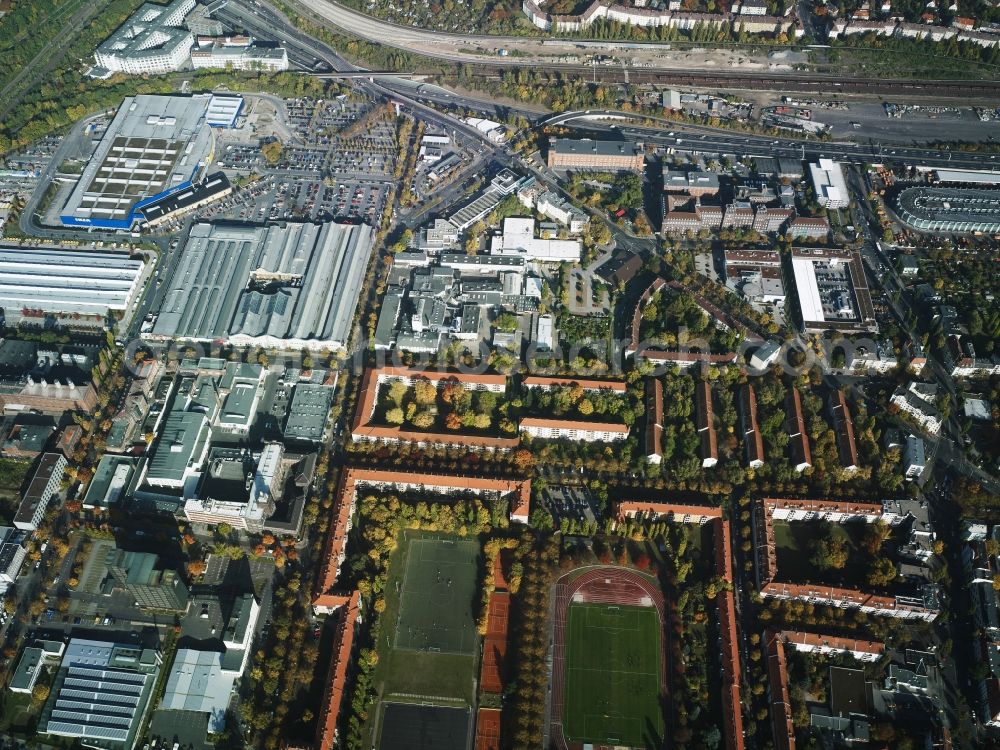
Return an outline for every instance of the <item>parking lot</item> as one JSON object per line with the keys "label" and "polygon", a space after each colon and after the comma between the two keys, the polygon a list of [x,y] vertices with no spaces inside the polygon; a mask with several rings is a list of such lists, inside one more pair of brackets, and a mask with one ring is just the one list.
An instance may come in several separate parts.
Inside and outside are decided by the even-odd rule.
{"label": "parking lot", "polygon": [[297,143],[287,145],[279,162],[274,166],[277,170],[315,172],[326,178],[350,177],[375,179],[392,177],[394,171],[397,148],[395,126],[383,110],[363,101],[355,101],[345,95],[331,100],[295,99],[286,102],[286,116],[289,127],[296,137]]}
{"label": "parking lot", "polygon": [[222,148],[216,163],[217,166],[228,170],[242,171],[248,173],[264,164],[259,145],[243,145],[234,143],[226,145]]}
{"label": "parking lot", "polygon": [[362,99],[353,99],[346,94],[329,100],[321,100],[306,98],[286,100],[286,109],[288,125],[304,142],[322,143],[326,138],[326,142],[340,130],[361,118],[370,109],[370,103]]}
{"label": "parking lot", "polygon": [[580,521],[593,522],[596,518],[596,502],[591,493],[587,488],[580,486],[551,486],[546,488],[541,503],[544,508],[550,512],[557,523],[564,518]]}
{"label": "parking lot", "polygon": [[239,177],[259,175],[258,179],[234,190],[231,196],[202,210],[197,217],[203,220],[218,219],[257,222],[289,220],[362,220],[377,226],[386,204],[396,164],[397,152],[395,125],[386,110],[373,107],[370,103],[341,96],[331,100],[293,99],[285,100],[282,120],[294,140],[285,142],[277,162],[269,165],[261,153],[261,144],[251,145],[234,141],[220,143],[217,165]]}
{"label": "parking lot", "polygon": [[363,220],[373,225],[378,223],[387,200],[390,187],[389,183],[366,180],[346,180],[341,182],[270,174],[241,188],[222,201],[208,206],[199,213],[199,219],[206,220],[221,219],[257,222],[287,220]]}

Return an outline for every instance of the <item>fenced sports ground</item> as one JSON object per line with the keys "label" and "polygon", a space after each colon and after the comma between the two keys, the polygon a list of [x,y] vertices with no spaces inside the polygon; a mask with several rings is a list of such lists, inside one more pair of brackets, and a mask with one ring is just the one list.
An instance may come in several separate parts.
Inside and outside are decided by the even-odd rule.
{"label": "fenced sports ground", "polygon": [[410,542],[402,585],[400,609],[394,644],[396,649],[470,655],[475,652],[477,638],[474,613],[479,544],[472,540],[416,539]]}
{"label": "fenced sports ground", "polygon": [[645,747],[651,728],[658,737],[663,733],[662,711],[660,705],[660,624],[656,608],[599,604],[571,604],[568,612],[564,732],[567,740],[637,747]]}
{"label": "fenced sports ground", "polygon": [[475,679],[479,645],[475,615],[479,600],[480,548],[477,540],[407,531],[391,560],[385,593],[384,627],[378,643],[379,662],[374,675],[382,699],[373,716],[373,744],[380,750],[465,750],[472,738],[472,708],[475,698]]}
{"label": "fenced sports ground", "polygon": [[634,570],[612,566],[601,566],[565,574],[553,588],[553,638],[550,735],[552,746],[560,750],[586,743],[660,750],[665,744],[666,659],[665,606],[663,594],[654,578]]}
{"label": "fenced sports ground", "polygon": [[380,745],[380,750],[465,750],[468,744],[471,711],[468,707],[464,708],[395,703],[385,705]]}

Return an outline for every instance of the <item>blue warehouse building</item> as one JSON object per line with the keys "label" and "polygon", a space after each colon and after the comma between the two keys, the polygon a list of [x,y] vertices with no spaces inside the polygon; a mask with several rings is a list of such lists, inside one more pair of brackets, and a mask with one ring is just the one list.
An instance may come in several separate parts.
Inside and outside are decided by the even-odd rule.
{"label": "blue warehouse building", "polygon": [[201,179],[214,157],[214,127],[233,127],[242,104],[241,98],[200,94],[192,96],[140,95],[126,98],[100,142],[61,212],[61,221],[65,226],[126,230],[144,220],[143,209],[191,187]]}

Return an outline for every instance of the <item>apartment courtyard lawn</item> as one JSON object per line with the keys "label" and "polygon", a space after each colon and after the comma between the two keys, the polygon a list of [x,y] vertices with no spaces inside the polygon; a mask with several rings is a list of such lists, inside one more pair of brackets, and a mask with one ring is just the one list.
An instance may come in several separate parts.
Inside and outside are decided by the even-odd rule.
{"label": "apartment courtyard lawn", "polygon": [[[865,588],[867,574],[874,558],[861,546],[869,524],[859,522],[842,524],[819,521],[795,521],[791,523],[774,521],[774,532],[777,551],[777,568],[779,580],[791,583],[820,583],[858,588]],[[824,567],[819,561],[822,555],[817,553],[817,543],[831,541],[835,547],[840,547],[845,558],[841,567]]]}

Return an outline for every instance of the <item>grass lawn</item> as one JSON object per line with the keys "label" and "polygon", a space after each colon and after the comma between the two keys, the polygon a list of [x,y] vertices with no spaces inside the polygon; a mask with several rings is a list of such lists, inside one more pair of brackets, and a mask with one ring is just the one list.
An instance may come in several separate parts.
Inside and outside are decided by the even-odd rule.
{"label": "grass lawn", "polygon": [[568,741],[638,747],[660,747],[663,741],[664,725],[660,701],[661,627],[658,613],[654,608],[595,604],[574,604],[569,607],[566,640],[566,702],[564,716],[564,733]]}
{"label": "grass lawn", "polygon": [[401,650],[392,650],[385,675],[386,694],[394,693],[471,701],[475,662],[475,658],[470,655],[442,654]]}
{"label": "grass lawn", "polygon": [[31,696],[5,690],[0,701],[0,733],[17,732],[25,732],[36,717],[32,710],[33,702]]}

